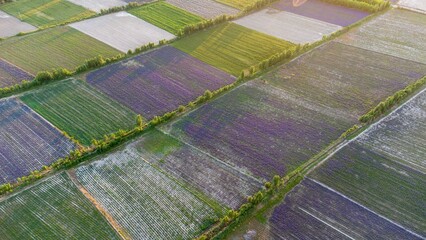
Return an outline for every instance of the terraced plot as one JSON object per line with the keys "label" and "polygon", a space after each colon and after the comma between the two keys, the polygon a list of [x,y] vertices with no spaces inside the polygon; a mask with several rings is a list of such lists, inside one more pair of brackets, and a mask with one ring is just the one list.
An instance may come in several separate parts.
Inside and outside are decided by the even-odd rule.
{"label": "terraced plot", "polygon": [[295,5],[293,0],[282,0],[270,6],[273,8],[284,11],[289,12],[310,18],[315,19],[337,25],[342,26],[347,26],[352,24],[356,22],[369,15],[369,13],[354,9],[336,5],[319,0],[312,0],[306,1],[301,5]]}
{"label": "terraced plot", "polygon": [[110,9],[110,8],[123,6],[127,5],[127,1],[117,0],[67,0],[77,5],[79,5],[98,13],[102,10]]}
{"label": "terraced plot", "polygon": [[30,74],[15,66],[1,59],[0,60],[0,88],[5,87],[11,86],[19,83],[23,80],[31,80],[35,77]]}
{"label": "terraced plot", "polygon": [[15,99],[5,99],[0,101],[0,184],[8,182],[13,182],[19,177],[26,176],[32,171],[41,169],[44,165],[48,165],[60,158],[65,156],[74,148],[74,144],[60,133],[60,132],[21,102]]}
{"label": "terraced plot", "polygon": [[166,46],[148,53],[139,55],[131,59],[108,66],[96,71],[89,73],[86,78],[89,83],[102,91],[119,102],[127,106],[147,119],[151,119],[155,116],[160,116],[167,112],[177,109],[181,105],[185,105],[204,93],[206,89],[214,90],[233,82],[235,78],[181,51],[170,46]]}
{"label": "terraced plot", "polygon": [[21,98],[24,102],[41,115],[56,126],[85,145],[90,145],[92,139],[101,139],[106,134],[116,132],[120,129],[129,129],[134,127],[136,123],[136,115],[130,110],[105,96],[82,82],[75,80],[71,80],[47,86],[39,90],[24,95]]}
{"label": "terraced plot", "polygon": [[95,14],[95,13],[84,8],[80,6],[74,4],[66,0],[19,0],[6,4],[0,5],[0,10],[14,16],[22,21],[26,22],[34,26],[41,27],[45,27],[59,24],[63,24],[69,22],[78,20],[82,18],[91,16]]}
{"label": "terraced plot", "polygon": [[65,173],[46,179],[46,180],[34,186],[4,200],[0,201],[0,234],[3,239],[90,239],[98,238],[105,239],[120,239],[111,227],[93,205],[80,192],[73,184]]}
{"label": "terraced plot", "polygon": [[269,221],[271,228],[270,233],[271,239],[408,239],[419,239],[418,237],[405,230],[401,227],[381,217],[362,206],[348,199],[336,192],[309,179],[305,179],[302,183],[297,186],[293,191],[286,196],[285,202],[275,208]]}
{"label": "terraced plot", "polygon": [[4,38],[16,35],[17,34],[23,32],[30,32],[38,29],[28,23],[22,22],[18,19],[2,11],[0,11],[0,38]]}
{"label": "terraced plot", "polygon": [[172,176],[189,184],[227,207],[235,209],[245,202],[247,198],[257,192],[262,186],[262,182],[256,180],[240,172],[217,159],[200,151],[194,147],[183,143],[172,137],[154,129],[130,147],[137,149],[139,156],[157,166]]}
{"label": "terraced plot", "polygon": [[32,34],[24,36],[11,38],[4,41],[0,42],[0,57],[11,63],[16,65],[33,74],[43,70],[49,70],[61,67],[73,70],[78,66],[84,63],[85,60],[101,55],[105,57],[111,57],[120,54],[120,52],[97,40],[69,27],[57,27]]}
{"label": "terraced plot", "polygon": [[203,227],[208,227],[217,216],[213,209],[186,189],[146,162],[130,149],[126,149],[109,155],[105,158],[89,165],[83,166],[76,170],[76,174],[79,180],[104,209],[106,209],[124,230],[134,239],[191,239],[201,232]]}
{"label": "terraced plot", "polygon": [[[426,236],[426,224],[424,220],[426,213],[425,207],[426,201],[426,190],[425,167],[426,152],[423,144],[426,140],[425,122],[426,118],[426,90],[378,124],[371,128],[359,138],[344,148],[310,175],[311,177],[329,186],[370,209],[398,223],[422,236]],[[414,133],[413,141],[407,142],[410,133]],[[396,134],[389,136],[389,132]],[[384,142],[387,138],[390,142]],[[380,142],[385,143],[382,147]],[[412,127],[406,123],[413,124]],[[400,137],[401,141],[396,140]]]}
{"label": "terraced plot", "polygon": [[176,35],[186,26],[190,25],[195,24],[204,20],[203,18],[198,16],[179,8],[169,4],[165,2],[156,2],[156,3],[145,5],[138,8],[131,9],[128,12],[142,19],[175,35]]}
{"label": "terraced plot", "polygon": [[214,1],[215,0],[197,0],[193,1],[181,0],[166,0],[168,3],[178,7],[187,11],[202,17],[206,19],[212,19],[221,15],[236,15],[239,11],[236,9]]}
{"label": "terraced plot", "polygon": [[321,40],[323,37],[339,30],[341,27],[337,25],[320,21],[295,14],[274,9],[268,8],[249,15],[234,21],[235,23],[248,28],[282,39],[295,43],[303,44],[310,43]]}
{"label": "terraced plot", "polygon": [[260,178],[271,179],[275,174],[284,175],[306,161],[334,140],[349,127],[350,123],[328,116],[319,109],[312,108],[299,103],[298,99],[289,97],[284,93],[257,80],[244,85],[170,124],[161,128],[184,142],[192,145],[243,171]]}
{"label": "terraced plot", "polygon": [[417,13],[405,10],[397,9],[393,9],[378,17],[372,20],[358,28],[340,37],[339,41],[348,44],[369,50],[386,54],[423,63],[426,63],[426,30],[425,26],[426,18],[426,14]]}
{"label": "terraced plot", "polygon": [[407,85],[426,75],[426,65],[350,46],[335,42],[331,42],[303,56],[266,74],[261,78],[268,83],[282,90],[288,95],[298,99],[301,103],[309,105],[317,109],[323,109],[324,113],[356,123],[358,118],[374,107],[381,101]]}
{"label": "terraced plot", "polygon": [[123,52],[127,52],[129,50],[133,50],[149,43],[153,43],[157,44],[160,40],[169,40],[175,38],[174,35],[140,19],[126,12],[119,12],[71,24],[70,26]]}
{"label": "terraced plot", "polygon": [[243,9],[251,5],[254,2],[251,0],[216,0],[216,1],[230,6],[239,9]]}
{"label": "terraced plot", "polygon": [[204,31],[198,32],[173,43],[173,46],[211,65],[221,69],[235,76],[239,76],[242,71],[252,66],[257,64],[275,54],[294,47],[294,44],[254,31],[233,23],[224,23]]}

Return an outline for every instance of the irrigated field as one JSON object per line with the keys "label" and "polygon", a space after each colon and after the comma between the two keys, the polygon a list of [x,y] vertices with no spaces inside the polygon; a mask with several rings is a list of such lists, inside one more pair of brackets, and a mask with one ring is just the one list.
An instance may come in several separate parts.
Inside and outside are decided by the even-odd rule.
{"label": "irrigated field", "polygon": [[2,239],[120,239],[108,223],[92,204],[73,184],[66,174],[62,173],[46,180],[34,186],[4,200],[0,201],[0,234]]}
{"label": "irrigated field", "polygon": [[203,152],[192,146],[183,143],[176,139],[157,130],[153,130],[147,134],[140,140],[132,144],[131,147],[137,149],[139,156],[155,165],[174,177],[184,181],[210,197],[230,208],[236,209],[246,201],[247,197],[252,195],[262,187],[262,182],[256,180],[242,173],[219,160]]}
{"label": "irrigated field", "polygon": [[369,13],[354,9],[336,5],[319,0],[312,0],[306,1],[301,5],[294,5],[294,0],[282,0],[270,6],[273,8],[289,12],[311,18],[330,23],[341,26],[347,26],[352,24],[356,22],[369,15]]}
{"label": "irrigated field", "polygon": [[0,5],[0,9],[7,13],[12,15],[23,21],[27,22],[35,26],[44,27],[68,22],[77,20],[86,17],[96,14],[80,6],[74,4],[66,0],[20,0],[18,1],[14,1],[10,3]]}
{"label": "irrigated field", "polygon": [[421,235],[426,236],[425,208],[426,202],[426,191],[425,166],[426,152],[424,144],[426,140],[426,90],[422,93],[398,110],[370,129],[356,140],[345,147],[319,168],[312,173],[311,177],[344,194],[355,201]]}
{"label": "irrigated field", "polygon": [[54,68],[62,67],[73,70],[87,59],[93,58],[99,55],[106,57],[114,56],[121,53],[120,52],[97,40],[69,27],[58,27],[24,36],[11,38],[4,41],[0,42],[0,57],[16,65],[33,74],[43,70],[50,70]]}
{"label": "irrigated field", "polygon": [[184,142],[194,146],[241,170],[260,178],[271,179],[275,174],[284,175],[306,161],[330,143],[348,128],[351,124],[326,115],[321,109],[317,109],[301,104],[297,98],[293,98],[280,91],[260,82],[251,82],[205,105],[174,122],[163,127],[164,130]]}
{"label": "irrigated field", "polygon": [[0,100],[0,184],[7,182],[15,181],[19,177],[26,176],[32,171],[41,169],[44,165],[48,165],[59,158],[65,156],[74,148],[74,144],[64,136],[56,129],[25,105],[14,99]]}
{"label": "irrigated field", "polygon": [[271,239],[396,239],[419,239],[419,238],[400,227],[370,211],[364,207],[348,199],[336,192],[309,179],[306,179],[290,193],[286,197],[285,202],[275,208],[269,221]]}
{"label": "irrigated field", "polygon": [[23,32],[29,32],[38,29],[28,23],[22,22],[18,19],[2,11],[0,11],[0,38],[4,38],[16,35],[17,34]]}
{"label": "irrigated field", "polygon": [[295,46],[293,44],[246,28],[233,23],[224,23],[204,31],[198,32],[171,44],[179,49],[192,55],[205,62],[221,69],[236,76],[240,75],[241,71],[264,60],[277,53],[288,49]]}
{"label": "irrigated field", "polygon": [[334,32],[339,30],[341,27],[337,25],[309,18],[295,14],[274,9],[268,8],[249,15],[234,21],[235,23],[248,28],[282,39],[295,43],[305,44],[306,43],[310,43],[321,40],[325,36],[329,35]]}
{"label": "irrigated field", "polygon": [[9,86],[20,83],[23,80],[32,80],[34,77],[28,73],[17,67],[1,59],[0,60],[0,88]]}
{"label": "irrigated field", "polygon": [[110,8],[123,6],[127,5],[127,2],[126,1],[118,0],[67,0],[77,5],[79,5],[91,10],[95,12],[101,12],[101,10],[105,10]]}
{"label": "irrigated field", "polygon": [[167,112],[177,109],[181,105],[185,105],[199,96],[203,94],[206,89],[214,90],[233,82],[235,78],[179,50],[169,46],[166,46],[148,53],[139,55],[131,59],[108,66],[88,74],[86,78],[89,83],[107,94],[121,103],[127,106],[147,119],[162,115]]}
{"label": "irrigated field", "polygon": [[324,113],[356,123],[358,118],[374,107],[381,101],[395,92],[403,88],[410,83],[426,75],[426,65],[350,46],[335,42],[330,42],[288,64],[282,66],[264,75],[262,79],[275,87],[279,88],[287,94],[316,109],[323,109]]}
{"label": "irrigated field", "polygon": [[426,19],[426,14],[422,14],[399,9],[394,9],[372,20],[358,28],[342,36],[339,40],[344,43],[370,50],[386,54],[419,62],[426,64],[426,29],[425,25]]}
{"label": "irrigated field", "polygon": [[223,15],[234,15],[238,13],[238,10],[220,3],[216,2],[213,0],[195,0],[191,1],[183,0],[165,0],[169,3],[185,10],[193,13],[206,19],[212,19],[218,16]]}
{"label": "irrigated field", "polygon": [[133,50],[149,43],[159,44],[157,43],[161,40],[169,40],[175,38],[174,35],[140,19],[126,12],[119,12],[71,24],[70,26],[111,46],[123,52],[127,52],[129,50]]}
{"label": "irrigated field", "polygon": [[169,4],[165,2],[155,2],[157,3],[150,4],[129,10],[128,12],[142,19],[163,29],[167,31],[176,35],[186,26],[197,23],[203,21],[203,18]]}
{"label": "irrigated field", "polygon": [[92,139],[101,139],[106,134],[116,132],[120,129],[130,129],[136,125],[136,115],[132,111],[112,100],[96,90],[82,82],[77,80],[67,80],[67,81],[47,86],[39,90],[24,95],[20,98],[34,110],[60,129],[64,131],[85,145],[90,145]]}
{"label": "irrigated field", "polygon": [[253,1],[251,0],[216,0],[216,1],[233,7],[239,9],[243,9],[253,4]]}
{"label": "irrigated field", "polygon": [[103,159],[77,169],[76,173],[79,180],[104,209],[106,209],[122,228],[134,239],[191,239],[201,232],[202,228],[208,227],[218,216],[213,209],[199,198],[163,173],[154,168],[130,148],[109,155]]}

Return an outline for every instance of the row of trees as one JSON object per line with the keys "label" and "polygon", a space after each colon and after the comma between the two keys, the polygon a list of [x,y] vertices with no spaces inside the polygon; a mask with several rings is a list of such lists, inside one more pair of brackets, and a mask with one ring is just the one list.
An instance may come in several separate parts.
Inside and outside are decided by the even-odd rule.
{"label": "row of trees", "polygon": [[378,12],[387,8],[390,6],[390,2],[387,0],[320,0],[322,1],[337,5],[345,6],[345,7],[357,9],[373,13]]}

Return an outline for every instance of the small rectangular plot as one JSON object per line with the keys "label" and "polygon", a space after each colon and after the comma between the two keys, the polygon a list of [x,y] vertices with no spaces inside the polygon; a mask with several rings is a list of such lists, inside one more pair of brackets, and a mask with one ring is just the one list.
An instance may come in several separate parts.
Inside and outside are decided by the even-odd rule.
{"label": "small rectangular plot", "polygon": [[170,40],[176,37],[174,35],[147,22],[144,21],[126,12],[117,12],[119,13],[114,13],[71,24],[69,26],[78,30],[113,47],[123,52],[127,52],[129,50],[133,50],[149,43],[153,43],[157,44],[161,40]]}
{"label": "small rectangular plot", "polygon": [[119,102],[127,106],[147,119],[151,119],[155,116],[160,116],[167,112],[177,109],[181,105],[185,105],[208,90],[215,90],[234,81],[234,77],[210,66],[191,56],[177,49],[170,46],[166,46],[145,54],[141,54],[131,59],[117,63],[89,73],[86,78],[89,83],[102,91]]}
{"label": "small rectangular plot", "polygon": [[67,155],[70,151],[74,149],[74,144],[53,126],[33,111],[27,106],[15,99],[2,99],[0,103],[0,184],[14,181],[19,177],[26,176],[32,171],[39,170],[45,165],[49,165],[53,162]]}
{"label": "small rectangular plot", "polygon": [[352,24],[356,22],[369,15],[369,13],[365,12],[355,9],[332,4],[319,0],[298,1],[302,2],[301,5],[297,4],[292,0],[282,0],[277,2],[271,6],[273,8],[311,18],[341,26],[347,26]]}
{"label": "small rectangular plot", "polygon": [[412,234],[401,227],[389,221],[370,211],[363,206],[352,201],[337,192],[310,179],[306,179],[301,183],[286,196],[284,203],[275,208],[269,220],[270,231],[272,239],[396,239],[420,239],[419,237]]}
{"label": "small rectangular plot", "polygon": [[11,86],[15,84],[19,84],[22,80],[31,80],[35,77],[34,76],[25,71],[10,63],[4,60],[0,59],[0,88],[7,87]]}
{"label": "small rectangular plot", "polygon": [[10,15],[2,11],[0,11],[0,38],[4,38],[16,35],[16,34],[24,32],[29,32],[37,30],[37,28],[27,23],[21,21],[13,16]]}
{"label": "small rectangular plot", "polygon": [[106,10],[115,7],[119,7],[127,5],[127,1],[117,0],[67,0],[77,5],[79,5],[98,13],[102,10]]}
{"label": "small rectangular plot", "polygon": [[329,35],[341,29],[340,26],[291,13],[278,10],[272,8],[268,8],[234,21],[237,24],[287,41],[300,44],[310,43],[321,40],[324,36]]}
{"label": "small rectangular plot", "polygon": [[215,0],[196,0],[192,1],[182,0],[167,0],[168,3],[176,6],[185,10],[193,13],[206,19],[212,19],[221,15],[236,15],[239,11],[236,9],[214,1]]}

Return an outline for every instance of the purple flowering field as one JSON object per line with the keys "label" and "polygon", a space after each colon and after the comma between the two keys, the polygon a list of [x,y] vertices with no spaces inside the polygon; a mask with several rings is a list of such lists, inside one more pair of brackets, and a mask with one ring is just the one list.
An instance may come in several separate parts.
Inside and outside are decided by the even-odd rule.
{"label": "purple flowering field", "polygon": [[340,194],[308,178],[301,183],[291,192],[287,196],[285,200],[282,204],[275,208],[269,220],[271,229],[270,231],[272,239],[318,239],[319,235],[323,239],[421,239],[403,228],[368,210],[362,206],[346,198]]}
{"label": "purple flowering field", "polygon": [[4,60],[0,59],[0,88],[5,87],[11,86],[19,83],[23,80],[31,80],[35,77],[34,76],[11,64]]}
{"label": "purple flowering field", "polygon": [[297,6],[293,4],[294,0],[282,0],[272,5],[273,8],[293,13],[307,17],[330,23],[335,24],[341,26],[347,26],[352,24],[356,22],[369,15],[370,13],[354,9],[336,5],[329,3],[324,2],[320,0],[308,0],[302,4]]}
{"label": "purple flowering field", "polygon": [[352,124],[329,116],[309,106],[299,104],[299,100],[291,98],[267,84],[255,81],[246,84],[184,116],[171,124],[162,127],[163,131],[167,132],[184,142],[194,146],[237,168],[241,171],[248,173],[260,178],[270,179],[276,174],[283,175],[309,159],[342,134]]}
{"label": "purple flowering field", "polygon": [[180,105],[184,105],[188,103],[204,93],[205,90],[215,90],[234,81],[234,77],[203,62],[177,49],[170,46],[166,46],[156,50],[152,51],[148,53],[139,55],[129,60],[111,65],[96,71],[89,73],[86,78],[89,83],[124,105],[148,119],[176,109]]}
{"label": "purple flowering field", "polygon": [[0,184],[11,181],[15,181],[19,177],[27,175],[32,171],[41,169],[43,165],[48,165],[59,158],[64,157],[74,148],[74,144],[49,123],[34,112],[27,106],[15,99],[4,99],[0,103]]}

